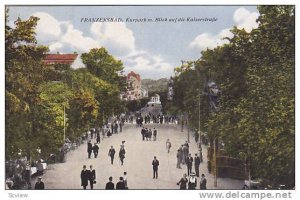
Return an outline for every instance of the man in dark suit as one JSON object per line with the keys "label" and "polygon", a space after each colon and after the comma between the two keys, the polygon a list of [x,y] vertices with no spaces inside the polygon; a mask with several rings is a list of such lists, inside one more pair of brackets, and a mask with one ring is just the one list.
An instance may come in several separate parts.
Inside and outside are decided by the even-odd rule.
{"label": "man in dark suit", "polygon": [[89,176],[89,172],[86,168],[86,165],[83,165],[83,170],[81,172],[81,186],[83,186],[83,189],[86,189],[86,187],[88,184]]}
{"label": "man in dark suit", "polygon": [[154,160],[152,161],[153,169],[153,179],[156,178],[157,180],[158,176],[158,170],[159,162],[156,157],[157,156],[154,156]]}
{"label": "man in dark suit", "polygon": [[196,176],[199,177],[199,171],[200,161],[200,157],[196,154],[195,153],[194,162],[195,168]]}
{"label": "man in dark suit", "polygon": [[35,189],[38,190],[43,190],[44,188],[44,183],[40,180],[43,178],[39,177],[38,176],[38,180],[35,185]]}
{"label": "man in dark suit", "polygon": [[96,173],[92,166],[93,165],[90,165],[89,176],[90,188],[93,189],[93,185],[96,178]]}
{"label": "man in dark suit", "polygon": [[88,158],[92,157],[91,156],[91,152],[92,154],[93,147],[90,140],[89,139],[87,146]]}
{"label": "man in dark suit", "polygon": [[145,128],[143,127],[141,131],[142,137],[143,142],[145,139]]}
{"label": "man in dark suit", "polygon": [[112,145],[108,153],[108,156],[112,157],[111,158],[111,164],[113,165],[114,158],[115,152],[115,150]]}
{"label": "man in dark suit", "polygon": [[107,182],[105,189],[108,190],[114,190],[115,188],[114,187],[114,183],[112,182],[113,178],[111,177],[109,177],[109,182]]}
{"label": "man in dark suit", "polygon": [[124,145],[123,147],[122,144],[119,152],[119,156],[121,163],[121,165],[123,165],[125,156],[126,151],[125,153]]}
{"label": "man in dark suit", "polygon": [[125,184],[122,176],[121,178],[120,176],[119,180],[120,180],[116,185],[116,190],[124,190],[125,188]]}
{"label": "man in dark suit", "polygon": [[96,158],[97,158],[99,150],[99,148],[97,144],[95,142],[93,147],[92,147],[95,159]]}
{"label": "man in dark suit", "polygon": [[186,159],[186,162],[188,173],[189,176],[192,170],[193,158],[192,159],[191,155],[190,153]]}

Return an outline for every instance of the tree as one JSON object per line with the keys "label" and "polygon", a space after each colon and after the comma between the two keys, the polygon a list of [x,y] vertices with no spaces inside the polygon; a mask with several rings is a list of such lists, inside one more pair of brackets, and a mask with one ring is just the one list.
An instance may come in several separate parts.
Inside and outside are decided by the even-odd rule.
{"label": "tree", "polygon": [[293,188],[295,172],[294,164],[295,160],[295,148],[294,144],[295,134],[294,108],[295,99],[294,95],[295,55],[295,6],[258,6],[260,14],[258,19],[259,27],[249,33],[244,30],[233,27],[232,31],[233,37],[228,39],[230,43],[211,49],[202,52],[202,57],[195,62],[194,68],[190,65],[176,69],[174,103],[181,111],[190,113],[190,119],[197,119],[196,114],[192,109],[197,96],[194,84],[198,84],[196,80],[196,73],[201,81],[212,80],[218,84],[222,92],[220,99],[220,111],[213,114],[203,107],[205,98],[201,99],[201,129],[207,131],[210,138],[218,137],[224,142],[226,154],[248,160],[251,165],[251,174],[255,177],[264,177],[276,183],[286,184]]}
{"label": "tree", "polygon": [[90,125],[94,123],[96,121],[98,113],[99,104],[96,100],[92,92],[85,90],[81,89],[74,94],[74,98],[70,101],[69,119],[69,123],[71,126],[71,131],[77,135],[75,136],[77,136],[87,130],[91,127]]}
{"label": "tree", "polygon": [[83,62],[86,66],[89,72],[102,80],[103,80],[111,84],[115,84],[119,86],[120,88],[122,87],[121,83],[122,83],[120,75],[121,74],[123,69],[123,65],[121,61],[120,60],[116,60],[112,55],[110,55],[104,47],[100,48],[95,48],[90,50],[89,53],[83,53],[81,57]]}
{"label": "tree", "polygon": [[[31,155],[35,153],[38,146],[37,142],[39,138],[38,129],[40,125],[38,119],[39,117],[37,105],[40,99],[38,91],[39,85],[48,78],[45,73],[46,67],[42,61],[44,54],[48,51],[47,47],[36,45],[35,32],[35,28],[37,24],[38,18],[32,17],[24,21],[18,18],[15,23],[15,28],[12,28],[7,25],[8,22],[6,14],[5,39],[5,77],[6,85],[5,89],[6,101],[6,108],[5,112],[6,120],[6,157],[9,159],[20,155],[27,155],[29,159]],[[5,12],[8,14],[8,10]]]}

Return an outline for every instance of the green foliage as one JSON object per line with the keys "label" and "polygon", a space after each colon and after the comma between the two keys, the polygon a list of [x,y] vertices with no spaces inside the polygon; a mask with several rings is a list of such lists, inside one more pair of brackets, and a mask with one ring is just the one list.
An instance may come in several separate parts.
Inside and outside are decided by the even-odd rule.
{"label": "green foliage", "polygon": [[[8,27],[8,10],[6,10],[5,43],[5,75],[5,102],[6,132],[5,137],[6,147],[6,159],[13,159],[22,156],[34,159],[41,157],[45,159],[52,153],[57,153],[64,142],[64,130],[66,130],[66,136],[72,140],[79,136],[90,127],[102,125],[102,122],[113,114],[118,114],[125,111],[125,106],[119,97],[120,91],[123,87],[121,75],[123,67],[121,61],[115,60],[113,56],[109,55],[105,48],[97,49],[93,49],[88,53],[83,54],[83,59],[88,68],[74,70],[68,65],[63,64],[47,65],[43,62],[44,57],[48,51],[47,47],[36,45],[35,30],[39,18],[31,17],[27,20],[16,19],[15,28]],[[41,148],[41,154],[36,150]]]}
{"label": "green foliage", "polygon": [[168,106],[174,110],[174,105],[182,113],[188,113],[192,122],[191,126],[196,127],[199,113],[195,112],[199,93],[196,88],[201,89],[207,80],[214,80],[221,89],[222,93],[220,98],[221,106],[220,111],[216,113],[209,112],[205,95],[201,96],[201,130],[206,131],[210,138],[220,137],[224,143],[227,154],[231,156],[249,160],[251,164],[251,174],[255,177],[263,177],[282,184],[294,185],[295,164],[295,118],[294,114],[295,108],[295,82],[294,78],[295,72],[295,6],[258,6],[260,14],[258,19],[259,27],[248,33],[244,30],[239,30],[235,26],[232,30],[233,38],[229,38],[229,44],[223,45],[211,50],[202,51],[202,56],[199,60],[176,69],[177,76],[173,79],[175,92],[173,106]]}
{"label": "green foliage", "polygon": [[87,53],[83,53],[81,57],[83,62],[86,66],[89,72],[99,78],[107,82],[112,84],[119,83],[120,88],[121,87],[122,81],[120,76],[118,75],[122,72],[123,68],[123,64],[120,60],[116,60],[112,55],[110,55],[104,47],[100,48],[96,48],[92,49]]}

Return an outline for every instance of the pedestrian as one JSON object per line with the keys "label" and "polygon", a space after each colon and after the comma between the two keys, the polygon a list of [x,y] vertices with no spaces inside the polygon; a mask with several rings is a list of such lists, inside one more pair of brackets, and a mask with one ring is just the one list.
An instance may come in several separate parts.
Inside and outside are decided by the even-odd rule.
{"label": "pedestrian", "polygon": [[201,175],[200,185],[200,189],[205,190],[207,189],[206,185],[207,181],[204,174]]}
{"label": "pedestrian", "polygon": [[154,127],[153,136],[153,141],[156,141],[157,135],[157,131]]}
{"label": "pedestrian", "polygon": [[189,152],[189,145],[187,140],[184,145],[187,147],[187,148]]}
{"label": "pedestrian", "polygon": [[90,130],[91,136],[91,140],[93,137],[94,133],[94,129],[92,127]]}
{"label": "pedestrian", "polygon": [[125,185],[125,189],[128,189],[127,178],[127,172],[122,173],[125,174],[123,176],[123,180]]}
{"label": "pedestrian", "polygon": [[147,127],[145,130],[145,138],[148,142],[149,138],[149,131]]}
{"label": "pedestrian", "polygon": [[93,191],[93,184],[97,183],[96,182],[96,173],[92,166],[93,165],[90,165],[89,176],[90,187]]}
{"label": "pedestrian", "polygon": [[101,132],[97,131],[96,140],[97,144],[101,143],[100,142],[100,133]]}
{"label": "pedestrian", "polygon": [[114,158],[115,152],[115,150],[112,145],[110,149],[109,148],[108,156],[112,157],[111,158],[111,164],[113,165]]}
{"label": "pedestrian", "polygon": [[195,131],[195,142],[198,143],[199,138],[199,134],[197,128]]}
{"label": "pedestrian", "polygon": [[119,123],[115,122],[114,127],[114,131],[117,135],[118,131],[118,124]]}
{"label": "pedestrian", "polygon": [[145,128],[143,127],[141,131],[142,137],[143,142],[145,139]]}
{"label": "pedestrian", "polygon": [[41,180],[43,179],[40,177],[38,177],[38,180],[35,185],[35,190],[41,190],[45,189],[44,186],[44,184]]}
{"label": "pedestrian", "polygon": [[88,133],[90,131],[85,132],[85,139],[88,140]]}
{"label": "pedestrian", "polygon": [[43,174],[43,172],[44,168],[42,163],[40,159],[39,158],[37,165],[36,163],[37,169],[37,174],[38,176],[42,176]]}
{"label": "pedestrian", "polygon": [[124,146],[121,145],[120,151],[119,152],[119,156],[121,163],[122,166],[124,164],[125,152],[126,154]]}
{"label": "pedestrian", "polygon": [[87,146],[88,158],[92,157],[91,156],[92,151],[93,147],[90,140],[89,139]]}
{"label": "pedestrian", "polygon": [[150,141],[151,141],[152,135],[152,131],[153,130],[149,129],[148,136]]}
{"label": "pedestrian", "polygon": [[187,189],[187,185],[188,181],[187,176],[186,174],[183,174],[183,176],[177,184],[178,185],[180,186],[180,190],[186,190]]}
{"label": "pedestrian", "polygon": [[186,158],[186,162],[188,174],[189,176],[192,170],[193,158],[192,159],[191,154],[189,154],[190,155]]}
{"label": "pedestrian", "polygon": [[199,172],[200,162],[200,158],[196,153],[195,155],[194,162],[195,168],[196,176],[199,177]]}
{"label": "pedestrian", "polygon": [[192,172],[190,178],[189,177],[188,189],[190,190],[194,190],[196,188],[197,184],[197,180],[195,176],[195,173]]}
{"label": "pedestrian", "polygon": [[177,156],[176,154],[177,158],[177,168],[180,169],[181,169],[182,154],[182,153],[180,149],[177,150]]}
{"label": "pedestrian", "polygon": [[125,142],[126,141],[122,141],[121,143],[121,147],[125,148],[125,144],[124,146]]}
{"label": "pedestrian", "polygon": [[120,129],[119,127],[120,130],[120,134],[122,131],[123,122],[120,123]]}
{"label": "pedestrian", "polygon": [[112,121],[111,126],[111,134],[114,134],[114,123]]}
{"label": "pedestrian", "polygon": [[186,162],[186,158],[188,157],[188,153],[189,151],[187,146],[186,145],[182,145],[183,159],[183,161],[182,161],[184,165]]}
{"label": "pedestrian", "polygon": [[113,181],[113,178],[111,177],[109,177],[109,182],[106,183],[106,185],[105,189],[108,190],[114,190],[115,189],[114,184],[112,181]]}
{"label": "pedestrian", "polygon": [[152,161],[153,169],[153,179],[156,178],[157,180],[158,176],[158,170],[159,162],[156,157],[157,156],[154,156],[154,160]]}
{"label": "pedestrian", "polygon": [[82,185],[84,190],[85,190],[88,184],[89,177],[89,173],[87,169],[86,170],[86,165],[83,165],[83,170],[81,172],[81,187]]}
{"label": "pedestrian", "polygon": [[99,150],[99,148],[97,144],[98,143],[94,143],[93,150],[94,157],[97,158]]}
{"label": "pedestrian", "polygon": [[112,129],[108,128],[107,131],[107,137],[110,138],[108,137],[112,136]]}
{"label": "pedestrian", "polygon": [[170,151],[171,146],[172,146],[170,141],[169,138],[168,138],[166,142],[166,147],[168,154]]}
{"label": "pedestrian", "polygon": [[116,190],[124,190],[125,188],[125,186],[124,181],[122,176],[121,178],[120,176],[119,181],[116,185]]}

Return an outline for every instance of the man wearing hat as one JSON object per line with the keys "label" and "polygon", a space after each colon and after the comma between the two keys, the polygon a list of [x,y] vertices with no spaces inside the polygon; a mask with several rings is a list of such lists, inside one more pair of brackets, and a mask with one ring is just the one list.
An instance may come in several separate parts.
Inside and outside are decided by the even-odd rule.
{"label": "man wearing hat", "polygon": [[154,160],[152,161],[153,169],[153,179],[157,178],[156,179],[159,177],[158,176],[158,170],[159,162],[156,157],[157,156],[154,156]]}
{"label": "man wearing hat", "polygon": [[86,165],[83,165],[83,170],[81,172],[81,187],[82,185],[84,190],[85,190],[88,184],[89,176],[90,175],[88,170],[86,169]]}
{"label": "man wearing hat", "polygon": [[87,144],[87,146],[88,158],[92,157],[91,156],[91,155],[93,148],[93,144],[92,146],[90,139]]}
{"label": "man wearing hat", "polygon": [[190,153],[186,159],[186,162],[188,175],[190,175],[190,174],[192,170],[193,158],[192,159],[191,155]]}
{"label": "man wearing hat", "polygon": [[38,176],[38,180],[35,185],[35,189],[38,190],[43,190],[44,188],[44,183],[40,180],[43,178],[39,177]]}
{"label": "man wearing hat", "polygon": [[189,191],[190,190],[194,190],[196,188],[197,184],[197,180],[195,176],[195,174],[193,171],[190,175],[188,186]]}
{"label": "man wearing hat", "polygon": [[200,158],[196,153],[194,159],[195,168],[196,176],[199,177],[199,172],[200,162]]}

